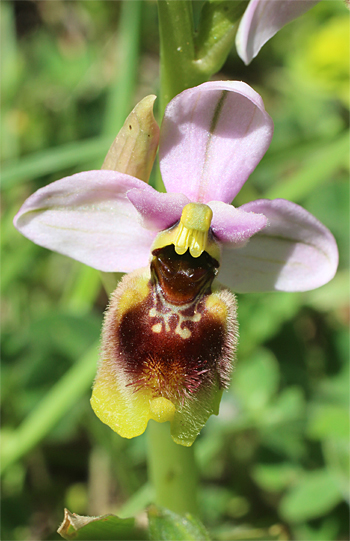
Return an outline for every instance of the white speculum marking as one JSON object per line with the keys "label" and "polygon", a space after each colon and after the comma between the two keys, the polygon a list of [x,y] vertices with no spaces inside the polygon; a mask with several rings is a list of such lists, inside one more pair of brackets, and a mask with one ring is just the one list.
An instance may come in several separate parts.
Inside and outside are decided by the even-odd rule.
{"label": "white speculum marking", "polygon": [[[162,320],[162,323],[159,322],[153,325],[151,329],[155,333],[160,333],[164,327],[166,332],[170,332],[171,328],[170,327],[169,320],[174,314],[178,319],[176,328],[175,329],[175,334],[177,334],[183,339],[188,339],[192,333],[186,326],[182,326],[187,322],[199,322],[202,317],[200,313],[196,311],[192,316],[184,316],[181,312],[186,310],[190,305],[181,306],[181,310],[171,305],[167,306],[165,305],[169,304],[163,299],[162,304],[163,304],[162,309],[164,310],[160,313],[154,305],[149,311],[149,318],[158,318]],[[155,304],[157,299],[154,299]]]}

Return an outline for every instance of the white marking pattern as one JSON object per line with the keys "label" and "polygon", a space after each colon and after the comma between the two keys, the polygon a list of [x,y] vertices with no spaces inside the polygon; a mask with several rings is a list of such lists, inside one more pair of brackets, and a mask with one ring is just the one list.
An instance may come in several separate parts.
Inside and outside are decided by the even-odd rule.
{"label": "white marking pattern", "polygon": [[[187,327],[182,325],[188,322],[199,322],[203,316],[195,308],[193,316],[189,316],[182,314],[193,304],[191,303],[177,307],[167,302],[164,298],[160,299],[157,295],[154,295],[154,306],[149,311],[149,318],[157,318],[161,319],[161,323],[154,324],[151,329],[155,333],[160,333],[164,324],[165,331],[170,332],[171,330],[169,322],[171,317],[175,315],[178,319],[177,325],[174,333],[177,334],[183,339],[189,339],[192,333]],[[158,311],[156,307],[157,301],[162,303],[162,311]]]}

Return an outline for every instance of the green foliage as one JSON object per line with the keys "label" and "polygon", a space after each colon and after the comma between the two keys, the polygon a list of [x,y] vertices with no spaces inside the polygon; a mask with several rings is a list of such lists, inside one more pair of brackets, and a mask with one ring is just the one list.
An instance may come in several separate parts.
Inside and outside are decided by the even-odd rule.
{"label": "green foliage", "polygon": [[188,514],[181,516],[174,513],[166,509],[160,509],[153,506],[148,511],[150,538],[156,541],[160,540],[165,541],[210,541],[209,535],[205,528],[198,519]]}
{"label": "green foliage", "polygon": [[134,518],[120,518],[112,514],[97,517],[81,516],[71,512],[65,509],[64,519],[57,532],[65,539],[70,540],[123,540],[149,539],[157,541],[210,541],[209,535],[202,523],[196,518],[188,514],[181,516],[164,508],[158,508],[153,505],[148,510],[148,529],[137,527],[136,523]]}
{"label": "green foliage", "polygon": [[[2,264],[2,443],[3,449],[2,540],[60,539],[55,532],[65,505],[84,515],[137,516],[155,497],[146,480],[146,437],[124,441],[99,422],[89,408],[89,395],[95,371],[100,327],[107,300],[97,272],[31,244],[14,229],[11,220],[27,196],[41,186],[80,170],[99,168],[120,124],[137,101],[149,93],[158,94],[158,63],[157,8],[154,2],[142,2],[142,17],[131,11],[123,14],[123,33],[118,26],[121,15],[120,2],[57,1],[53,2],[1,2],[2,99],[1,132],[3,165]],[[224,394],[219,417],[211,418],[194,447],[201,481],[199,504],[201,518],[214,540],[252,539],[341,540],[348,536],[349,438],[349,400],[348,265],[349,257],[348,116],[348,15],[342,2],[322,2],[275,36],[247,68],[233,50],[218,77],[245,80],[263,95],[265,106],[276,124],[272,146],[235,201],[238,205],[259,197],[288,197],[314,214],[334,232],[340,251],[340,269],[334,281],[318,290],[300,294],[283,293],[239,295],[240,344],[231,389]],[[177,518],[165,510],[150,512],[151,531],[154,539],[207,538],[197,520]]]}
{"label": "green foliage", "polygon": [[65,517],[63,522],[58,531],[63,538],[67,540],[81,540],[85,541],[90,540],[129,540],[142,539],[141,534],[135,527],[135,520],[131,518],[129,519],[121,519],[114,515],[107,515],[99,517],[88,517],[76,515],[71,513],[65,509]]}
{"label": "green foliage", "polygon": [[321,516],[333,509],[333,507],[342,501],[342,496],[336,482],[331,474],[325,469],[318,470],[306,473],[297,481],[286,495],[282,499],[280,505],[281,516],[287,520],[293,522],[301,522]]}

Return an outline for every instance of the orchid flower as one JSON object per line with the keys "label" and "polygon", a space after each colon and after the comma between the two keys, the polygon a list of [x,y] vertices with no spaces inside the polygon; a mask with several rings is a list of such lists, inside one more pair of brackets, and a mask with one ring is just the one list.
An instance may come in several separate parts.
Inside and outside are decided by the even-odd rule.
{"label": "orchid flower", "polygon": [[139,178],[113,170],[87,171],[59,180],[39,190],[26,201],[13,221],[18,230],[37,244],[69,256],[102,271],[127,273],[112,296],[104,322],[101,360],[92,396],[92,407],[99,418],[122,436],[130,438],[143,433],[149,420],[170,421],[173,440],[185,446],[191,445],[210,415],[218,413],[222,390],[228,387],[237,340],[237,322],[235,298],[229,287],[238,292],[271,291],[302,291],[320,287],[335,275],[338,259],[337,246],[331,233],[314,217],[298,205],[282,199],[253,201],[238,208],[230,204],[268,149],[273,133],[273,124],[260,96],[243,82],[214,81],[186,90],[174,98],[167,106],[160,131],[159,153],[161,174],[168,193],[160,193]]}
{"label": "orchid flower", "polygon": [[307,11],[321,0],[250,0],[242,18],[236,36],[236,46],[238,54],[246,64],[249,64],[257,55],[264,44],[279,31],[282,27]]}

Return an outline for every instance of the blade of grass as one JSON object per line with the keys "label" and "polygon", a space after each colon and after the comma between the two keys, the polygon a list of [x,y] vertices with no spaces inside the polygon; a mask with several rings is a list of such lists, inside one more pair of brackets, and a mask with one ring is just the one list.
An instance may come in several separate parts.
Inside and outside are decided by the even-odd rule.
{"label": "blade of grass", "polygon": [[132,100],[136,85],[138,69],[140,25],[141,25],[142,2],[138,0],[131,1],[124,1],[122,5],[119,25],[117,45],[119,56],[119,60],[115,74],[114,80],[107,99],[107,105],[105,115],[103,133],[115,137],[123,124],[126,117],[132,108]]}
{"label": "blade of grass", "polygon": [[20,68],[20,60],[18,55],[14,11],[14,6],[9,3],[1,3],[0,29],[1,41],[0,47],[1,55],[1,90],[3,103],[1,128],[1,154],[8,159],[13,159],[17,157],[19,152],[18,129],[12,129],[16,116],[13,104],[18,83]]}
{"label": "blade of grass", "polygon": [[82,356],[52,388],[36,407],[13,433],[3,437],[1,459],[1,472],[22,457],[37,445],[55,426],[62,417],[68,413],[77,402],[88,390],[91,386],[95,375],[99,344],[96,343]]}
{"label": "blade of grass", "polygon": [[155,493],[154,488],[151,483],[147,482],[134,494],[118,509],[117,514],[120,518],[126,518],[137,515],[154,501]]}
{"label": "blade of grass", "polygon": [[349,146],[349,134],[345,133],[334,142],[326,145],[315,152],[306,160],[303,166],[300,170],[285,181],[275,185],[263,195],[268,199],[283,198],[295,201],[299,201],[328,179],[340,168],[348,166]]}
{"label": "blade of grass", "polygon": [[111,143],[111,137],[97,137],[82,141],[70,143],[54,148],[31,154],[23,157],[19,160],[3,166],[1,174],[1,179],[2,189],[9,189],[16,185],[43,175],[51,174],[69,167],[82,165],[93,159],[101,159],[101,163]]}
{"label": "blade of grass", "polygon": [[67,308],[74,313],[83,314],[88,313],[91,309],[100,291],[101,285],[100,273],[97,270],[82,264],[77,263],[78,268],[71,276],[68,280],[60,302],[61,306]]}

